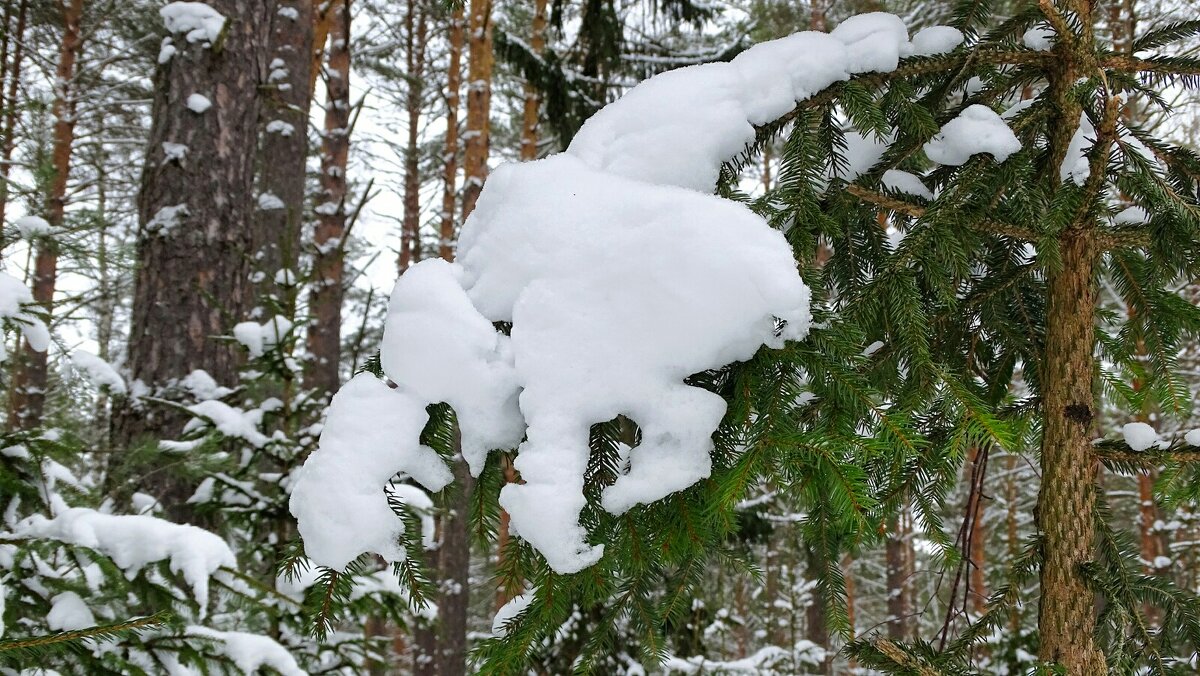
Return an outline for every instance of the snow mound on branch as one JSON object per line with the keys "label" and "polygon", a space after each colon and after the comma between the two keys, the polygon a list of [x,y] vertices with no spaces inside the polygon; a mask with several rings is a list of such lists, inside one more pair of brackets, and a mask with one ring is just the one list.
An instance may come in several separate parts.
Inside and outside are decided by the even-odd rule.
{"label": "snow mound on branch", "polygon": [[15,220],[13,224],[22,238],[26,240],[32,240],[38,237],[48,235],[53,231],[52,226],[43,218],[33,215],[27,215]]}
{"label": "snow mound on branch", "polygon": [[128,391],[124,380],[112,366],[98,356],[85,350],[77,349],[71,353],[70,359],[75,368],[87,377],[88,381],[98,388],[108,388],[113,394],[124,394]]}
{"label": "snow mound on branch", "polygon": [[88,628],[96,625],[94,615],[80,596],[76,592],[67,591],[54,596],[51,600],[51,608],[46,617],[47,625],[52,631],[72,631]]}
{"label": "snow mound on branch", "polygon": [[930,26],[919,31],[912,37],[912,43],[914,50],[914,54],[924,56],[932,56],[950,52],[962,44],[965,38],[962,32],[955,28],[947,26]]}
{"label": "snow mound on branch", "polygon": [[202,94],[192,93],[186,100],[186,105],[188,109],[197,114],[202,114],[211,108],[212,104],[211,100]]}
{"label": "snow mound on branch", "polygon": [[225,436],[242,439],[257,447],[263,447],[270,439],[259,431],[258,426],[261,422],[263,414],[261,409],[246,411],[211,398],[186,407],[195,417],[186,423],[183,430],[186,433],[203,427],[206,422],[210,424]]}
{"label": "snow mound on branch", "polygon": [[511,599],[498,609],[493,619],[491,630],[493,636],[502,637],[509,633],[505,626],[527,609],[530,604],[534,599],[535,591],[528,591]]}
{"label": "snow mound on branch", "polygon": [[943,165],[958,166],[964,164],[975,154],[988,153],[998,162],[1002,162],[1021,148],[1021,143],[1001,117],[991,109],[982,105],[976,104],[968,107],[955,118],[947,123],[924,147],[927,156],[933,161]]}
{"label": "snow mound on branch", "polygon": [[[333,398],[320,446],[297,475],[291,503],[312,560],[338,569],[367,550],[395,560],[404,556],[396,541],[404,526],[389,507],[384,487],[400,472],[434,492],[452,480],[444,461],[418,440],[432,402],[452,405],[462,425],[464,456],[477,474],[489,450],[521,442],[515,462],[523,483],[505,485],[499,497],[515,533],[533,545],[560,574],[578,571],[600,560],[604,545],[591,544],[579,518],[585,505],[584,476],[590,459],[589,426],[624,415],[639,424],[643,441],[629,452],[629,467],[602,494],[603,507],[616,515],[684,489],[711,474],[712,437],[726,410],[721,396],[684,384],[689,375],[751,358],[759,348],[804,338],[810,325],[809,297],[786,239],[743,205],[711,196],[722,164],[755,139],[755,126],[779,119],[801,101],[857,73],[890,71],[915,50],[901,19],[877,12],[850,18],[829,34],[807,32],[755,46],[730,61],[673,70],[645,81],[587,121],[566,152],[543,160],[499,167],[490,177],[459,241],[459,264],[423,260],[402,276],[392,295],[381,359],[394,388],[368,374],[356,376]],[[943,31],[922,37],[922,49],[946,48],[950,36]],[[903,188],[927,195],[919,180],[892,176]],[[494,322],[511,322],[511,338],[495,331]]]}
{"label": "snow mound on branch", "polygon": [[225,23],[225,17],[210,5],[200,2],[171,2],[158,10],[168,32],[173,33],[185,33],[187,41],[191,43],[202,41],[211,43],[217,40]]}
{"label": "snow mound on branch", "polygon": [[284,676],[307,676],[287,649],[274,640],[264,635],[230,631],[221,631],[199,626],[189,626],[186,630],[187,635],[222,642],[222,653],[246,674],[253,674],[266,667]]}
{"label": "snow mound on branch", "polygon": [[407,553],[396,542],[404,530],[403,521],[391,510],[384,487],[401,471],[436,493],[452,481],[452,474],[434,449],[419,443],[418,438],[428,419],[425,401],[401,389],[394,389],[369,373],[360,373],[343,386],[332,400],[317,449],[296,473],[289,510],[296,516],[307,554],[317,564],[340,570],[364,552],[375,552],[391,562],[403,561]]}
{"label": "snow mound on branch", "polygon": [[52,539],[97,550],[108,557],[132,579],[147,565],[167,560],[171,570],[182,575],[192,589],[203,616],[207,606],[209,579],[221,566],[236,567],[236,560],[229,546],[219,536],[195,526],[177,524],[148,515],[112,515],[85,508],[67,508],[63,504],[53,519],[40,514],[31,516],[16,525],[14,531],[17,536]]}
{"label": "snow mound on branch", "polygon": [[252,358],[257,358],[274,349],[289,333],[293,329],[293,324],[288,318],[281,315],[277,315],[261,324],[252,321],[242,322],[233,327],[234,338],[247,349]]}
{"label": "snow mound on branch", "polygon": [[1125,443],[1134,451],[1143,451],[1148,449],[1158,441],[1158,435],[1154,428],[1148,424],[1141,422],[1134,422],[1124,425],[1122,430]]}
{"label": "snow mound on branch", "polygon": [[[7,320],[19,327],[32,349],[43,353],[50,345],[50,333],[43,321],[25,308],[35,303],[31,291],[22,281],[0,270],[0,323]],[[0,363],[7,359],[4,341],[0,341]]]}
{"label": "snow mound on branch", "polygon": [[1050,51],[1057,39],[1057,34],[1049,25],[1038,25],[1029,29],[1023,34],[1022,41],[1027,48],[1038,51]]}

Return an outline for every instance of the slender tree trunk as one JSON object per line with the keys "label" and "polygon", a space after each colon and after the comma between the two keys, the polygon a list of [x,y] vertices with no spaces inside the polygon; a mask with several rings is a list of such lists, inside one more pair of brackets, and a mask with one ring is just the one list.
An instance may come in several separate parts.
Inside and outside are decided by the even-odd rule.
{"label": "slender tree trunk", "polygon": [[[233,383],[241,355],[231,342],[215,339],[245,314],[251,243],[249,224],[254,217],[254,165],[260,104],[260,69],[275,0],[209,0],[209,4],[227,18],[221,40],[211,46],[175,35],[176,54],[156,69],[153,119],[139,198],[138,270],[136,274],[128,358],[131,380],[155,396],[177,395],[179,379],[200,368],[221,384]],[[188,416],[175,410],[135,400],[118,412],[114,420],[114,440],[126,447],[148,436],[160,437],[177,435]],[[144,489],[157,495],[176,519],[188,516],[183,506],[191,488],[157,467],[138,478]],[[163,144],[186,146],[186,154],[168,153]],[[203,96],[212,106],[203,110],[194,96]]]}
{"label": "slender tree trunk", "polygon": [[[53,231],[50,235],[38,239],[32,291],[34,301],[40,304],[47,314],[52,313],[58,263],[58,231],[63,224],[74,134],[74,105],[72,88],[78,59],[83,43],[80,24],[83,11],[83,0],[72,0],[62,5],[63,33],[56,70],[55,91],[52,114],[54,120],[49,191],[46,199],[45,216]],[[28,340],[24,340],[21,354],[13,379],[8,423],[10,427],[27,429],[39,426],[42,422],[47,384],[47,351],[34,350]]]}
{"label": "slender tree trunk", "polygon": [[452,14],[448,33],[449,49],[449,62],[446,89],[446,135],[443,162],[443,188],[440,232],[439,237],[439,256],[446,260],[454,259],[455,224],[458,160],[458,115],[460,100],[459,91],[461,87],[461,61],[464,42],[464,15],[461,5],[455,8]]}
{"label": "slender tree trunk", "polygon": [[312,65],[314,16],[312,0],[278,0],[280,10],[292,10],[272,13],[264,100],[260,116],[258,172],[259,176],[259,202],[251,249],[257,269],[265,274],[258,293],[269,294],[276,290],[275,275],[281,269],[294,270],[297,263],[304,216],[309,112],[311,100],[309,86]]}
{"label": "slender tree trunk", "polygon": [[887,604],[889,619],[887,629],[888,637],[893,640],[906,640],[909,636],[909,617],[911,613],[910,604],[907,556],[908,542],[906,523],[901,514],[897,514],[890,522],[885,555],[886,560]]}
{"label": "slender tree trunk", "polygon": [[[969,535],[968,561],[971,569],[969,574],[971,609],[975,618],[982,616],[986,608],[987,591],[986,578],[986,562],[987,531],[984,518],[986,513],[982,484],[977,487],[974,496],[974,503],[971,507],[971,531]],[[982,454],[980,447],[971,447],[967,466],[973,471],[968,471],[968,479],[979,471],[977,465],[981,462]]]}
{"label": "slender tree trunk", "polygon": [[[6,70],[7,88],[4,99],[4,106],[0,107],[2,118],[2,133],[0,133],[0,225],[5,222],[9,190],[8,180],[13,152],[15,148],[15,130],[18,108],[17,103],[23,62],[24,40],[27,18],[28,0],[22,0],[17,8],[16,23],[11,35],[11,60]],[[0,252],[5,243],[0,234]],[[8,36],[8,25],[6,21],[6,36]]]}
{"label": "slender tree trunk", "polygon": [[406,33],[407,90],[405,103],[407,122],[407,139],[404,161],[404,206],[398,267],[400,274],[421,258],[420,241],[420,204],[419,131],[424,89],[425,50],[427,34],[428,8],[424,6],[424,0],[409,0],[405,19]]}
{"label": "slender tree trunk", "polygon": [[349,146],[350,107],[349,88],[351,56],[350,47],[350,0],[333,0],[331,29],[327,79],[327,98],[321,154],[321,202],[316,208],[318,219],[314,239],[315,249],[310,307],[312,321],[308,329],[307,344],[310,360],[306,366],[305,383],[309,387],[331,395],[337,388],[340,380],[340,337],[342,304],[344,295],[343,278],[344,253],[342,239],[345,233],[347,187],[346,174]]}
{"label": "slender tree trunk", "polygon": [[[818,590],[814,590],[812,603],[808,608],[806,614],[806,639],[826,650],[826,659],[813,673],[826,674],[831,673],[834,654],[830,649],[830,634],[827,621],[825,600]],[[815,548],[808,547],[806,555],[806,579],[811,580],[819,579],[823,565],[819,554]]]}
{"label": "slender tree trunk", "polygon": [[489,149],[489,126],[491,83],[494,61],[492,37],[492,9],[491,0],[470,0],[468,18],[468,48],[469,52],[467,90],[467,129],[464,138],[465,144],[464,167],[465,182],[462,201],[463,221],[472,212],[488,172],[487,161]]}
{"label": "slender tree trunk", "polygon": [[[538,155],[539,127],[541,102],[541,93],[532,82],[527,81],[523,84],[524,96],[520,153],[520,160],[525,161],[536,159]],[[547,24],[547,0],[535,0],[535,7],[529,44],[532,52],[538,56],[545,50],[545,32]]]}

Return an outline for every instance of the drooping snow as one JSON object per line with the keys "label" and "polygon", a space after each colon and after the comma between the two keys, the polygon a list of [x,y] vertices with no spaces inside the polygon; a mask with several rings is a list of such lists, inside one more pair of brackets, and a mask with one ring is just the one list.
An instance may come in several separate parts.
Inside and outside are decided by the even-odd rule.
{"label": "drooping snow", "polygon": [[173,33],[185,33],[188,43],[203,42],[212,43],[218,39],[225,22],[225,17],[211,6],[202,2],[171,2],[158,10],[168,32]]}
{"label": "drooping snow", "polygon": [[197,114],[201,114],[211,108],[212,104],[211,100],[202,94],[194,93],[189,95],[186,101],[186,105],[188,109]]}
{"label": "drooping snow", "polygon": [[1094,126],[1085,114],[1080,114],[1080,123],[1071,140],[1065,153],[1064,159],[1060,169],[1060,179],[1065,182],[1069,180],[1081,186],[1086,182],[1090,175],[1090,166],[1087,157],[1087,153],[1095,142],[1097,135]]}
{"label": "drooping snow", "polygon": [[966,163],[971,156],[981,153],[988,153],[998,162],[1003,162],[1012,154],[1020,150],[1021,144],[1012,131],[999,115],[986,106],[976,104],[968,107],[955,118],[947,123],[924,147],[927,156],[933,161],[943,165],[959,166]]}
{"label": "drooping snow", "polygon": [[1141,225],[1149,223],[1150,219],[1150,213],[1145,209],[1138,206],[1130,206],[1117,213],[1112,219],[1113,225]]}
{"label": "drooping snow", "polygon": [[26,240],[32,240],[38,237],[49,235],[53,230],[51,225],[45,219],[35,215],[26,215],[15,220],[13,224],[22,238]]}
{"label": "drooping snow", "polygon": [[1056,40],[1057,33],[1048,25],[1039,25],[1031,28],[1024,33],[1022,39],[1024,45],[1030,49],[1040,51],[1048,51],[1052,49]]}
{"label": "drooping snow", "polygon": [[83,600],[76,592],[67,591],[54,596],[51,600],[51,609],[46,617],[47,626],[54,631],[70,631],[88,628],[96,625],[94,615]]}
{"label": "drooping snow", "polygon": [[390,301],[381,354],[382,368],[394,382],[403,383],[407,391],[428,403],[447,402],[455,409],[462,437],[462,452],[475,476],[482,470],[488,450],[516,447],[524,435],[525,425],[517,404],[518,387],[509,338],[496,331],[491,322],[475,309],[462,286],[463,268],[439,259],[429,259],[411,267],[396,284]]}
{"label": "drooping snow", "polygon": [[509,600],[497,610],[492,623],[492,635],[498,637],[506,636],[508,632],[506,625],[526,610],[534,599],[535,593],[532,589]]}
{"label": "drooping snow", "polygon": [[286,208],[286,206],[282,199],[272,193],[264,192],[259,195],[257,199],[257,205],[260,210],[268,211],[273,210],[280,210]]}
{"label": "drooping snow", "polygon": [[215,534],[194,526],[177,524],[148,515],[112,515],[85,508],[68,508],[63,504],[53,519],[36,513],[17,524],[13,531],[19,536],[53,539],[94,549],[106,555],[131,578],[148,565],[161,561],[167,561],[171,570],[182,575],[191,588],[203,615],[207,606],[210,577],[222,566],[236,566],[234,554],[223,540]]}
{"label": "drooping snow", "polygon": [[183,430],[186,433],[203,427],[206,421],[225,436],[242,439],[257,447],[265,445],[269,440],[259,429],[263,413],[261,409],[246,411],[214,399],[210,399],[187,406],[188,410],[196,417],[188,421]]}
{"label": "drooping snow", "polygon": [[1148,424],[1141,422],[1134,422],[1124,425],[1122,431],[1125,442],[1133,451],[1143,451],[1154,445],[1158,440],[1158,435],[1154,428]]}
{"label": "drooping snow", "polygon": [[917,32],[912,38],[913,51],[915,55],[930,56],[949,53],[962,44],[965,38],[961,30],[948,26],[930,26]]}
{"label": "drooping snow", "polygon": [[[43,353],[50,345],[50,334],[46,324],[27,308],[35,305],[31,290],[20,280],[0,270],[0,323],[7,320],[19,328],[32,349]],[[4,346],[4,341],[0,340],[0,362],[7,360],[7,353]]]}
{"label": "drooping snow", "polygon": [[125,394],[127,390],[124,380],[116,370],[108,363],[95,354],[78,348],[72,352],[70,358],[73,365],[97,388],[105,388],[116,394]]}
{"label": "drooping snow", "polygon": [[[424,261],[403,274],[392,295],[381,361],[395,388],[367,374],[356,376],[335,396],[319,448],[296,475],[291,505],[311,557],[325,566],[340,567],[367,550],[395,560],[405,554],[395,544],[403,525],[388,507],[384,487],[400,473],[437,492],[451,479],[445,462],[418,442],[429,402],[446,401],[455,408],[463,427],[465,455],[477,472],[487,451],[518,438],[522,418],[525,436],[514,461],[523,481],[503,487],[500,499],[515,534],[534,545],[558,573],[575,572],[597,561],[603,552],[580,524],[590,425],[624,414],[640,426],[643,441],[629,452],[627,469],[602,494],[603,507],[616,514],[688,487],[710,474],[712,435],[726,411],[721,396],[683,384],[688,375],[752,357],[758,349],[802,338],[809,328],[808,295],[785,237],[742,205],[711,196],[721,164],[754,139],[754,126],[779,118],[800,101],[856,73],[893,70],[901,58],[916,52],[900,19],[879,13],[852,17],[830,34],[807,32],[753,47],[731,61],[674,70],[647,80],[587,121],[566,152],[538,161],[499,167],[489,179],[459,241],[458,264]],[[990,125],[967,114],[959,125],[975,122],[991,133],[981,149],[1002,159],[1015,150]],[[930,194],[916,176],[889,173],[887,185],[923,196]],[[923,50],[945,49],[952,40],[943,30],[922,37]],[[495,322],[511,322],[510,338],[493,329]],[[318,215],[339,206],[329,203],[315,208]],[[1012,132],[988,110],[1013,142]]]}
{"label": "drooping snow", "polygon": [[1196,447],[1200,447],[1200,429],[1194,429],[1189,431],[1185,435],[1185,442],[1190,445]]}
{"label": "drooping snow", "polygon": [[269,122],[265,127],[265,131],[269,133],[277,133],[285,137],[289,137],[295,132],[295,126],[285,121],[276,119]]}
{"label": "drooping snow", "polygon": [[301,669],[295,659],[287,649],[271,638],[263,635],[231,631],[220,631],[200,626],[189,626],[186,630],[187,635],[213,640],[222,644],[221,652],[247,675],[257,673],[265,667],[284,676],[307,676],[307,672]]}
{"label": "drooping snow", "polygon": [[384,488],[401,471],[429,490],[437,492],[453,480],[450,471],[435,450],[416,442],[428,419],[425,402],[401,389],[394,389],[367,372],[354,376],[332,399],[318,449],[296,473],[289,505],[304,541],[306,554],[319,565],[342,569],[363,552],[375,552],[390,562],[403,560],[406,554],[396,543],[404,528],[402,520],[391,510]]}

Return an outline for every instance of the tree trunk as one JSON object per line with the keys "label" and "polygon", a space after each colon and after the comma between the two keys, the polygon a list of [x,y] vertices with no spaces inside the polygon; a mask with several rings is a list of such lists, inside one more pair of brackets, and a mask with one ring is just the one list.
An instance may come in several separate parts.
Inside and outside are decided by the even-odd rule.
{"label": "tree trunk", "polygon": [[888,637],[893,640],[906,640],[909,636],[909,617],[911,613],[909,598],[907,551],[908,541],[906,530],[906,523],[901,514],[897,514],[889,524],[886,546],[886,571],[887,607],[889,618],[887,629]]}
{"label": "tree trunk", "polygon": [[[814,589],[812,603],[808,608],[806,614],[806,639],[826,650],[826,658],[820,666],[815,669],[812,673],[827,674],[831,673],[833,660],[835,654],[830,648],[830,635],[826,615],[826,603],[825,599],[818,589]],[[818,580],[822,573],[823,563],[816,549],[809,547],[806,556],[806,580]]]}
{"label": "tree trunk", "polygon": [[314,15],[312,0],[278,0],[280,10],[292,10],[286,13],[274,12],[272,16],[264,99],[260,116],[258,172],[260,199],[251,250],[258,270],[264,274],[259,293],[270,294],[276,290],[275,275],[278,270],[296,268],[303,224],[308,146],[308,125],[311,96],[309,86],[312,64]]}
{"label": "tree trunk", "polygon": [[[448,509],[443,517],[442,540],[438,551],[440,578],[439,617],[438,646],[438,676],[464,676],[467,672],[467,631],[470,595],[470,547],[468,526],[470,499],[475,483],[464,460],[460,457],[454,462],[455,486],[449,493]],[[457,429],[454,437],[456,449],[460,444]]]}
{"label": "tree trunk", "polygon": [[[63,224],[75,124],[72,91],[76,63],[83,44],[80,24],[83,11],[83,0],[71,0],[62,5],[63,32],[56,71],[52,115],[54,120],[51,162],[51,176],[45,206],[45,217],[53,230],[50,235],[38,239],[32,290],[33,299],[49,314],[53,309],[53,300],[57,279],[59,229]],[[27,340],[23,340],[21,353],[13,378],[8,424],[12,428],[30,429],[42,423],[47,385],[47,351],[34,350]]]}
{"label": "tree trunk", "polygon": [[[0,134],[0,224],[6,223],[6,208],[8,200],[8,179],[12,155],[15,147],[15,126],[17,114],[17,100],[22,68],[24,45],[24,36],[27,18],[28,0],[21,0],[17,10],[16,23],[10,38],[12,55],[5,73],[7,78],[7,89],[4,99],[4,106],[0,107],[0,111],[3,115],[2,122],[2,134]],[[5,244],[0,235],[0,252]],[[9,26],[6,20],[5,33],[9,38],[8,30]],[[6,18],[11,7],[6,8]]]}
{"label": "tree trunk", "polygon": [[311,360],[306,364],[305,385],[330,395],[337,389],[340,379],[340,337],[342,304],[344,295],[343,278],[344,253],[342,239],[345,233],[347,188],[346,173],[349,146],[350,120],[349,82],[351,57],[350,48],[350,0],[333,0],[331,29],[327,79],[327,100],[321,152],[321,202],[316,208],[318,219],[314,239],[315,249],[310,307],[312,321],[308,328],[307,345]]}
{"label": "tree trunk", "polygon": [[1096,649],[1092,629],[1095,623],[1095,596],[1082,579],[1080,567],[1094,558],[1095,479],[1096,463],[1091,452],[1089,429],[1094,415],[1093,368],[1095,288],[1094,271],[1099,255],[1091,228],[1071,228],[1060,237],[1061,267],[1048,274],[1047,330],[1042,368],[1043,408],[1042,479],[1038,505],[1038,524],[1044,539],[1039,618],[1041,660],[1061,663],[1070,675],[1106,673],[1104,656]]}
{"label": "tree trunk", "polygon": [[459,93],[461,86],[461,62],[464,39],[464,18],[462,6],[458,4],[453,12],[449,28],[449,61],[446,90],[446,129],[445,150],[443,160],[443,189],[440,232],[439,237],[439,256],[446,260],[454,259],[455,224],[458,159],[458,113],[460,100]]}
{"label": "tree trunk", "polygon": [[970,568],[969,583],[969,593],[973,618],[981,617],[986,609],[987,590],[986,579],[986,548],[987,531],[984,519],[985,515],[982,468],[977,467],[983,457],[981,448],[974,446],[970,449],[968,463],[969,470],[968,477],[970,483],[973,476],[978,476],[980,483],[976,488],[973,495],[973,505],[968,506],[971,510],[971,529],[969,533],[968,559]]}
{"label": "tree trunk", "polygon": [[[538,155],[539,128],[541,99],[540,92],[532,82],[527,81],[523,84],[524,96],[520,153],[520,160],[525,161],[536,159]],[[535,10],[529,44],[531,52],[540,56],[545,47],[545,39],[547,0],[535,0]]]}
{"label": "tree trunk", "polygon": [[464,165],[465,184],[463,192],[462,205],[463,221],[472,212],[488,172],[487,161],[489,149],[489,124],[491,83],[494,60],[492,34],[491,0],[470,0],[468,20],[468,43],[469,55],[467,89],[467,128],[464,137],[465,144]]}
{"label": "tree trunk", "polygon": [[421,258],[420,241],[420,205],[419,130],[422,107],[424,86],[425,50],[427,34],[428,8],[424,6],[424,0],[409,0],[405,19],[406,35],[407,88],[405,105],[407,121],[407,139],[404,161],[404,180],[403,217],[398,267],[400,274]]}
{"label": "tree trunk", "polygon": [[[234,382],[240,353],[231,342],[214,339],[244,315],[250,269],[251,223],[254,216],[254,164],[260,104],[258,70],[275,5],[273,0],[210,0],[209,4],[227,18],[221,38],[212,46],[174,36],[176,54],[156,70],[153,120],[139,197],[138,268],[136,274],[128,357],[131,382],[143,384],[150,395],[173,396],[179,379],[200,368],[224,385]],[[114,417],[114,440],[128,446],[149,435],[168,437],[179,433],[188,415],[146,402],[131,402]],[[163,500],[172,516],[183,516],[188,486],[157,471],[141,476],[142,485]],[[204,96],[212,105],[207,111],[187,104],[194,95]],[[163,144],[185,145],[187,154],[168,153]]]}

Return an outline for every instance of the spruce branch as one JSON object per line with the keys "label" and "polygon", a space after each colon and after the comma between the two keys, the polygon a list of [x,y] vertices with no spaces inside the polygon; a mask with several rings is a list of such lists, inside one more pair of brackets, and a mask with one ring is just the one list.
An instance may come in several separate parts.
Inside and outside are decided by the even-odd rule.
{"label": "spruce branch", "polygon": [[[865,202],[878,206],[886,210],[906,215],[918,219],[923,217],[927,211],[925,207],[874,191],[855,184],[851,184],[846,187],[846,192]],[[1010,237],[1026,241],[1037,241],[1038,235],[1032,231],[1019,226],[990,220],[981,220],[971,225],[972,229],[982,232]]]}

